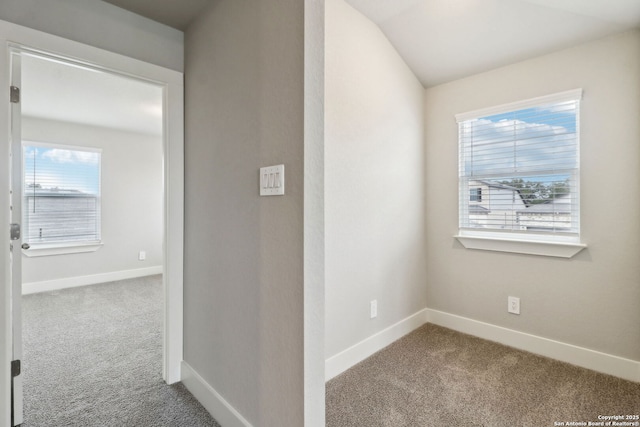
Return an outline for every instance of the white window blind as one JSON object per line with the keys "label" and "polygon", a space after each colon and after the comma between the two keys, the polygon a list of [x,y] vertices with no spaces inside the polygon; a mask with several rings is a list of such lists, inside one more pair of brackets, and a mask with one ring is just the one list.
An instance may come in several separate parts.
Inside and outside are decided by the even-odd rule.
{"label": "white window blind", "polygon": [[30,244],[43,244],[50,245],[79,242],[87,243],[100,241],[100,184],[101,152],[97,149],[23,142],[23,170],[24,174],[23,189],[23,240]]}
{"label": "white window blind", "polygon": [[582,90],[575,90],[553,95],[463,114],[456,116],[459,128],[459,223],[460,229],[517,234],[568,235],[579,235],[579,110]]}

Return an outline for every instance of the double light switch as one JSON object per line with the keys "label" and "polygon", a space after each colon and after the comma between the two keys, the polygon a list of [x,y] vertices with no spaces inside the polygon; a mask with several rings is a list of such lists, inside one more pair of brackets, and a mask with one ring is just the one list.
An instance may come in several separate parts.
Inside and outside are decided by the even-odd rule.
{"label": "double light switch", "polygon": [[260,168],[260,195],[263,196],[284,195],[285,186],[284,173],[284,165],[275,165],[277,166],[272,166]]}

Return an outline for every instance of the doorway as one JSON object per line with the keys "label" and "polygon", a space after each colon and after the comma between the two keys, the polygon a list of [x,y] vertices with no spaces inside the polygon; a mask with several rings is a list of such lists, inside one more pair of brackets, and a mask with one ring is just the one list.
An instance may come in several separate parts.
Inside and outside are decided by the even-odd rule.
{"label": "doorway", "polygon": [[[181,73],[66,40],[14,25],[4,25],[2,38],[14,40],[2,44],[5,55],[0,55],[0,64],[6,72],[3,77],[7,90],[11,86],[9,53],[39,55],[60,61],[70,62],[78,66],[135,78],[162,87],[163,134],[162,141],[164,160],[162,168],[162,178],[164,185],[162,204],[164,238],[161,257],[164,267],[162,294],[165,302],[162,308],[164,321],[163,330],[163,379],[170,384],[180,381],[180,364],[182,360],[182,269],[183,191],[183,86]],[[0,298],[8,317],[2,319],[2,337],[6,351],[2,353],[2,363],[9,365],[20,345],[19,319],[15,316],[20,310],[19,292],[7,285]],[[10,393],[12,381],[8,370],[0,378],[3,385],[0,389],[0,416],[9,423],[12,407],[20,400],[18,392],[14,401]],[[11,264],[8,245],[0,250],[3,259],[2,272],[8,283],[17,273]],[[10,122],[0,119],[0,127],[7,135],[11,134]],[[8,200],[2,199],[0,206],[5,216],[10,212]],[[9,174],[0,178],[0,185],[9,191]],[[9,151],[1,151],[0,160],[9,163]],[[19,248],[22,242],[19,238],[12,242],[14,247]],[[3,107],[8,114],[9,103]]]}
{"label": "doorway", "polygon": [[[96,390],[106,395],[135,372],[138,383],[145,383],[145,376],[161,378],[161,289],[163,226],[162,141],[163,88],[158,85],[26,51],[14,51],[13,55],[20,55],[20,132],[22,144],[21,156],[22,176],[22,254],[22,289],[22,306],[24,411],[27,423],[39,425],[37,418],[60,424],[83,413],[82,406],[102,400],[102,408],[110,406]],[[134,355],[150,369],[141,373],[130,356]],[[54,413],[68,413],[67,417],[55,422]],[[94,289],[76,288],[93,284]]]}

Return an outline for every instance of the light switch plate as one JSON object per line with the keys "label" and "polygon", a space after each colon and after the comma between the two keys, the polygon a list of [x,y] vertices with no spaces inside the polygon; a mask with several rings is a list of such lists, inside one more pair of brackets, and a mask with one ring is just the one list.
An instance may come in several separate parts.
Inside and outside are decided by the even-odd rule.
{"label": "light switch plate", "polygon": [[276,165],[274,166],[264,167],[260,168],[260,196],[264,196],[285,195],[285,174],[284,165]]}

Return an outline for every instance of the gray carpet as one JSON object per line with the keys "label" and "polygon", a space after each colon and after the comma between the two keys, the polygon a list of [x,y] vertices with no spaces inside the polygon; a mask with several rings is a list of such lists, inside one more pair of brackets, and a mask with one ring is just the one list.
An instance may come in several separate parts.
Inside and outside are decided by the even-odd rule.
{"label": "gray carpet", "polygon": [[167,386],[162,379],[162,287],[160,275],[143,278],[23,296],[24,379],[25,427],[88,426],[220,426],[181,384]]}
{"label": "gray carpet", "polygon": [[384,349],[327,383],[326,396],[326,425],[330,427],[363,426],[421,426],[534,426],[539,427],[559,425],[553,423],[585,422],[599,422],[598,415],[640,415],[640,384],[627,381],[538,356],[433,325],[427,324]]}

